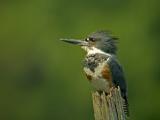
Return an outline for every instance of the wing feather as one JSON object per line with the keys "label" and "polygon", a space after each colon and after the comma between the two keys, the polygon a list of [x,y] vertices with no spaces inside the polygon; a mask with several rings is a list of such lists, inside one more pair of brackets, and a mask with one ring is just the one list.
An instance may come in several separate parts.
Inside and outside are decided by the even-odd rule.
{"label": "wing feather", "polygon": [[119,86],[121,90],[121,94],[125,101],[124,104],[124,110],[127,115],[129,115],[128,104],[127,89],[126,83],[123,70],[121,65],[119,63],[117,59],[115,58],[117,57],[112,57],[114,56],[110,57],[109,57],[107,61],[108,66],[109,65],[112,76],[112,80],[113,84],[117,87]]}

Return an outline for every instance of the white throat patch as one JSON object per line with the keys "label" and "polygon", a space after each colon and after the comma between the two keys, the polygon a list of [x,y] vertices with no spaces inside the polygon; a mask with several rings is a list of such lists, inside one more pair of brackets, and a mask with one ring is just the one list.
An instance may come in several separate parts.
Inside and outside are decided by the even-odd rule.
{"label": "white throat patch", "polygon": [[108,53],[106,53],[101,50],[94,47],[89,47],[91,48],[84,46],[82,46],[82,50],[83,49],[87,52],[87,56],[88,55],[99,53],[104,54],[110,56],[112,56]]}

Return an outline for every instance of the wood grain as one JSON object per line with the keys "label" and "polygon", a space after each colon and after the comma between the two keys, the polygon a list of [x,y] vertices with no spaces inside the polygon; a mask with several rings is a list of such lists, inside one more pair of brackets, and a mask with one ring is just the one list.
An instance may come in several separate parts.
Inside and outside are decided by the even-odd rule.
{"label": "wood grain", "polygon": [[121,96],[120,90],[119,86],[118,88],[113,88],[109,94],[107,96],[104,92],[101,94],[100,95],[97,91],[93,92],[92,93],[93,104],[94,114],[95,120],[126,120],[126,116],[123,109],[123,100]]}

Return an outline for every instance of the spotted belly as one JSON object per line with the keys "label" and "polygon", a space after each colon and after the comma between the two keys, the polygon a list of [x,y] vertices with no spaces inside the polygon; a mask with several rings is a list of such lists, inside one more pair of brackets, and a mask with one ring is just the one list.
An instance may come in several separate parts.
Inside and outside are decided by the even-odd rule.
{"label": "spotted belly", "polygon": [[101,63],[101,64],[97,66],[94,70],[94,71],[89,68],[85,67],[84,66],[84,71],[89,81],[96,90],[101,91],[105,91],[107,94],[112,86],[113,86],[112,81],[111,73],[109,69],[109,66],[105,63]]}

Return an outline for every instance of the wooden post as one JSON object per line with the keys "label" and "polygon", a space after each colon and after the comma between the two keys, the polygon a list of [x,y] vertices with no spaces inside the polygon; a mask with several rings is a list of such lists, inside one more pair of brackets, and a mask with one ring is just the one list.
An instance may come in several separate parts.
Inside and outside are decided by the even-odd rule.
{"label": "wooden post", "polygon": [[117,90],[117,88],[113,88],[110,93],[110,94],[106,96],[107,95],[103,92],[104,93],[100,94],[96,91],[97,92],[92,92],[93,105],[95,120],[126,120],[126,116],[123,109],[123,98],[122,100],[120,90],[119,86]]}

